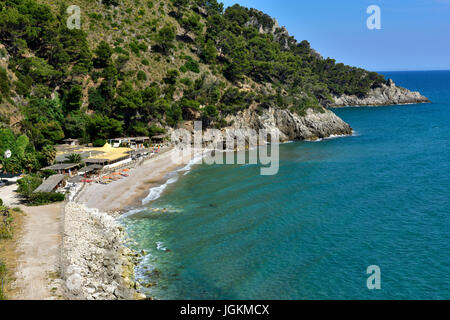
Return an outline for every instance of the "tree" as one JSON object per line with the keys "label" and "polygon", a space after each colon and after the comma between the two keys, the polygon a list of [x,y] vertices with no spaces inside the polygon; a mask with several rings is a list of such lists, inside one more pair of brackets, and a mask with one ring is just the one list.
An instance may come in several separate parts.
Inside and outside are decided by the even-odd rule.
{"label": "tree", "polygon": [[14,151],[16,155],[20,157],[24,157],[25,155],[25,150],[29,144],[29,140],[27,136],[25,135],[21,135],[16,139],[15,144]]}
{"label": "tree", "polygon": [[35,141],[38,146],[42,146],[48,144],[52,145],[62,140],[65,136],[61,126],[59,122],[55,121],[51,121],[47,122],[38,122],[33,128],[33,133]]}
{"label": "tree", "polygon": [[166,25],[157,32],[156,39],[155,39],[161,48],[164,54],[168,54],[170,50],[173,46],[173,41],[175,40],[176,36],[175,30],[174,26],[170,25]]}
{"label": "tree", "polygon": [[12,130],[8,128],[4,129],[0,128],[0,157],[3,158],[3,156],[6,150],[10,150],[14,148],[16,139],[14,134]]}
{"label": "tree", "polygon": [[5,97],[8,97],[10,93],[10,84],[7,72],[6,71],[3,67],[0,67],[0,101],[1,103],[2,95]]}
{"label": "tree", "polygon": [[200,103],[196,101],[192,100],[189,100],[185,98],[184,98],[179,101],[179,104],[182,110],[182,113],[183,119],[188,120],[194,120],[192,116],[193,114],[193,112],[198,111],[200,107]]}
{"label": "tree", "polygon": [[177,9],[177,11],[172,13],[174,16],[174,17],[178,19],[182,17],[182,12],[186,7],[189,3],[189,0],[172,0],[173,4]]}
{"label": "tree", "polygon": [[107,6],[117,6],[119,5],[119,1],[117,0],[103,0],[103,4]]}
{"label": "tree", "polygon": [[236,22],[239,26],[243,26],[248,22],[249,18],[248,9],[237,4],[227,8],[224,15],[225,19],[231,23],[232,22]]}
{"label": "tree", "polygon": [[92,140],[99,138],[106,139],[120,137],[123,133],[123,122],[104,116],[99,115],[95,114],[89,120],[88,131]]}
{"label": "tree", "polygon": [[73,163],[77,164],[81,163],[83,159],[82,158],[80,154],[72,153],[74,154],[70,154],[67,158],[67,161],[65,161],[69,163]]}
{"label": "tree", "polygon": [[61,72],[54,69],[54,67],[48,64],[46,60],[39,57],[31,57],[29,58],[25,58],[21,60],[19,66],[19,70],[21,73],[29,75],[35,82],[40,83],[49,83],[53,81],[58,77],[61,76]]}
{"label": "tree", "polygon": [[31,98],[28,106],[25,110],[25,114],[28,121],[30,121],[33,125],[39,122],[46,122],[54,120],[61,123],[64,118],[61,101],[57,98],[53,99]]}
{"label": "tree", "polygon": [[106,101],[111,100],[113,99],[116,91],[117,81],[117,77],[118,73],[117,70],[114,65],[110,64],[104,69],[102,74],[104,78],[99,88],[100,91],[103,97]]}
{"label": "tree", "polygon": [[94,60],[94,67],[97,68],[104,68],[108,66],[110,64],[111,60],[110,61],[113,52],[111,48],[107,42],[103,41],[100,42],[102,43],[100,43],[95,51],[96,56]]}
{"label": "tree", "polygon": [[166,110],[166,121],[170,126],[174,126],[180,121],[183,119],[182,114],[182,110],[180,106],[178,104],[174,103]]}
{"label": "tree", "polygon": [[214,41],[211,39],[210,39],[204,44],[203,45],[201,51],[201,56],[204,61],[209,64],[211,64],[215,63],[217,56],[217,50]]}
{"label": "tree", "polygon": [[104,146],[108,142],[104,139],[97,139],[93,141],[93,147],[100,148]]}
{"label": "tree", "polygon": [[23,163],[25,168],[29,170],[27,171],[30,173],[34,170],[35,170],[39,168],[39,163],[37,159],[35,154],[31,153],[28,153],[24,155],[23,159]]}
{"label": "tree", "polygon": [[83,95],[82,87],[79,85],[74,85],[67,94],[67,95],[64,100],[64,102],[65,108],[67,112],[79,110],[81,108]]}
{"label": "tree", "polygon": [[202,120],[205,125],[209,126],[212,121],[216,120],[219,114],[218,115],[218,111],[216,107],[212,105],[207,105],[202,111]]}
{"label": "tree", "polygon": [[180,24],[183,28],[185,31],[184,36],[186,36],[189,32],[193,32],[196,34],[202,33],[203,29],[203,24],[201,24],[200,20],[200,16],[194,13],[191,14],[191,15],[181,20]]}
{"label": "tree", "polygon": [[50,145],[47,145],[43,147],[41,153],[40,151],[41,160],[41,164],[44,166],[49,166],[53,164],[56,158],[56,150],[54,146]]}
{"label": "tree", "polygon": [[65,136],[71,138],[77,138],[85,140],[87,135],[86,131],[86,127],[88,122],[87,115],[82,112],[76,112],[68,115],[64,120],[63,125]]}

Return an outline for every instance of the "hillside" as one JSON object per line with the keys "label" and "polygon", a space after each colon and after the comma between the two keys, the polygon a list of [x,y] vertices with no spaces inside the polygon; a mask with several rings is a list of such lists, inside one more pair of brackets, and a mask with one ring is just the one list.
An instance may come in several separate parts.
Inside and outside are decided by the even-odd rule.
{"label": "hillside", "polygon": [[[0,125],[26,134],[30,141],[30,149],[40,150],[59,141],[65,137],[78,138],[85,142],[125,135],[154,135],[169,131],[178,126],[190,127],[191,120],[202,120],[204,125],[213,128],[240,127],[278,127],[285,139],[304,139],[351,133],[351,128],[325,107],[349,101],[357,102],[389,85],[382,75],[322,58],[305,40],[298,42],[271,17],[255,9],[249,9],[236,5],[225,10],[216,0],[106,0],[102,1],[74,0],[69,2],[48,0],[0,0],[0,100]],[[66,25],[68,4],[81,7],[81,30],[69,30]],[[413,102],[406,99],[397,100],[402,103]]]}

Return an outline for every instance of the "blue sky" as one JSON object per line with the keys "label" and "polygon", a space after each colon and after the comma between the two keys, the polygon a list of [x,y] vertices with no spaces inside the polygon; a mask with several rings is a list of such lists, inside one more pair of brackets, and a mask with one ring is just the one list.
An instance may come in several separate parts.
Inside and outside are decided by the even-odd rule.
{"label": "blue sky", "polygon": [[[347,64],[364,68],[375,71],[416,70],[450,70],[450,0],[375,0],[369,1],[361,0],[221,0],[227,6],[238,3],[244,6],[258,9],[276,18],[281,26],[285,26],[292,36],[300,41],[305,39],[309,41],[312,47],[321,53],[325,58],[330,57]],[[381,30],[369,30],[366,25],[366,21],[369,16],[366,12],[368,5],[378,5],[381,9]]]}

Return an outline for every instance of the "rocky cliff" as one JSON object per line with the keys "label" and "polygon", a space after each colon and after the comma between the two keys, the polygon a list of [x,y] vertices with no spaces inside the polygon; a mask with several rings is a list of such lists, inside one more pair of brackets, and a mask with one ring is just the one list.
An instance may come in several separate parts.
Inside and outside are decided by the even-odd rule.
{"label": "rocky cliff", "polygon": [[309,109],[306,111],[305,115],[301,116],[284,109],[269,108],[260,114],[251,109],[247,109],[231,119],[234,122],[233,129],[245,129],[249,128],[258,131],[262,129],[269,131],[276,130],[279,132],[281,142],[296,140],[315,140],[328,137],[335,135],[348,135],[352,134],[352,128],[345,122],[329,110],[323,109],[320,111]]}
{"label": "rocky cliff", "polygon": [[355,95],[343,95],[339,97],[335,97],[335,101],[329,106],[333,107],[356,106],[377,106],[402,104],[428,103],[431,101],[418,92],[413,92],[407,89],[397,86],[391,79],[380,87],[370,90],[369,94],[363,97],[359,97]]}

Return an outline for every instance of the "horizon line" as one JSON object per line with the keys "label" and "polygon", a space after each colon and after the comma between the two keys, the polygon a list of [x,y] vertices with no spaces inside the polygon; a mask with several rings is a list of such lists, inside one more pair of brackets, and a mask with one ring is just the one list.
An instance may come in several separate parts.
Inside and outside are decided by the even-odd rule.
{"label": "horizon line", "polygon": [[439,71],[450,71],[450,69],[415,69],[417,70],[409,69],[405,69],[387,70],[373,70],[365,69],[367,70],[375,72],[429,72],[434,71],[432,72]]}

